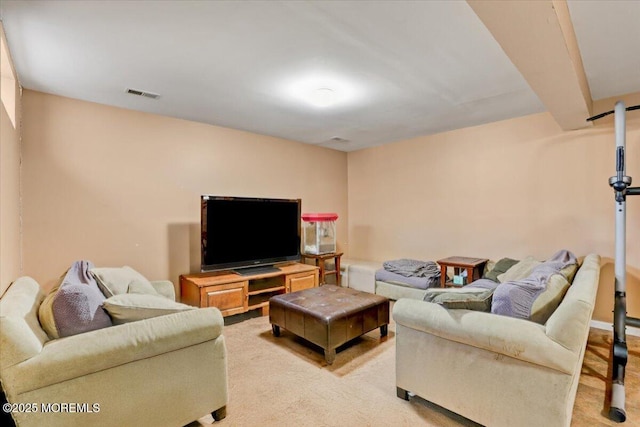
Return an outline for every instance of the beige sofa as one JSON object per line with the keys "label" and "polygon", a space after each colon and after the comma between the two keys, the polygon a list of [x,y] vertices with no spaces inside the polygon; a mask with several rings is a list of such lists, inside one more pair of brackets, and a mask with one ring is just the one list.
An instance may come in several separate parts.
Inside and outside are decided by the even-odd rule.
{"label": "beige sofa", "polygon": [[382,267],[382,263],[356,259],[343,258],[340,263],[341,275],[341,286],[351,288],[357,290],[374,294],[375,293],[375,272]]}
{"label": "beige sofa", "polygon": [[[222,316],[216,308],[191,310],[142,320],[57,339],[50,340],[39,324],[38,309],[45,297],[36,281],[27,276],[14,282],[0,300],[0,380],[7,399],[16,410],[12,415],[18,426],[183,426],[211,412],[216,420],[224,417],[227,400],[227,365]],[[167,295],[166,283],[155,283],[162,294]]]}
{"label": "beige sofa", "polygon": [[525,320],[478,311],[460,310],[448,310],[439,305],[414,299],[400,299],[394,304],[393,317],[396,324],[396,382],[399,397],[409,400],[409,392],[486,426],[570,426],[571,418],[599,280],[600,256],[591,254],[585,258],[561,303],[544,325]]}

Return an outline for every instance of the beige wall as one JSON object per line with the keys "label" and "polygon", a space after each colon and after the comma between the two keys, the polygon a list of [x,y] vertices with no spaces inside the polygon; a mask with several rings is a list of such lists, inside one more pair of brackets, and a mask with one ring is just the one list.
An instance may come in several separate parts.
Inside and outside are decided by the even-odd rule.
{"label": "beige wall", "polygon": [[[199,195],[203,193],[251,196],[303,198],[303,211],[334,211],[339,213],[338,230],[339,248],[353,258],[383,260],[401,257],[436,260],[453,254],[494,258],[534,256],[542,259],[565,247],[582,256],[593,251],[603,256],[604,266],[594,319],[610,321],[613,304],[614,196],[606,181],[614,174],[613,117],[601,120],[591,129],[563,133],[547,113],[403,141],[348,154],[255,134],[99,105],[25,90],[23,137],[23,197],[24,271],[49,288],[74,259],[89,259],[101,266],[131,265],[152,279],[168,278],[176,282],[179,274],[197,270],[198,260]],[[640,244],[640,200],[628,198],[628,314],[640,317]],[[640,121],[638,113],[628,113],[627,174],[640,180],[640,175]],[[637,96],[626,105],[638,104]]]}
{"label": "beige wall", "polygon": [[[4,90],[8,88],[14,92],[14,96],[9,98],[15,100],[15,128],[9,117],[3,103],[0,112],[0,297],[12,282],[21,274],[20,220],[20,125],[21,103],[20,88],[14,78],[5,76],[7,71],[11,74],[11,64],[4,63],[2,75],[3,83],[0,87]],[[0,36],[4,37],[1,25],[0,26]]]}
{"label": "beige wall", "polygon": [[[530,254],[544,260],[562,247],[571,250],[579,256],[594,252],[604,256],[604,266],[594,319],[610,322],[613,305],[614,207],[613,193],[607,179],[615,174],[613,116],[599,121],[592,129],[562,132],[549,113],[535,115],[413,139],[349,153],[348,157],[350,257],[382,261],[402,257],[430,260],[456,255],[497,259],[506,256],[522,258]],[[628,311],[630,316],[640,318],[640,196],[627,200]],[[629,112],[627,116],[627,174],[640,181],[640,112]],[[608,106],[595,112],[614,108],[612,100]]]}
{"label": "beige wall", "polygon": [[89,259],[99,266],[130,265],[152,280],[167,278],[177,283],[179,275],[196,271],[199,265],[200,194],[294,198],[301,198],[303,212],[326,211],[338,213],[338,245],[344,249],[347,235],[347,157],[345,153],[276,138],[155,115],[136,112],[30,91],[24,91],[23,161],[24,271],[48,289],[74,260]]}
{"label": "beige wall", "polygon": [[20,197],[19,193],[20,183],[20,136],[19,127],[15,130],[3,106],[0,115],[0,225],[0,297],[14,279],[20,276],[21,269],[20,224]]}

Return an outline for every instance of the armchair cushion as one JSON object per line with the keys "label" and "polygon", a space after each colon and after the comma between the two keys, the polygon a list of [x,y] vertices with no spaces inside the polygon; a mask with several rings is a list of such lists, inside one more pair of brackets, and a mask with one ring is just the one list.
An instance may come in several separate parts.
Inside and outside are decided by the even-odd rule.
{"label": "armchair cushion", "polygon": [[159,295],[131,294],[119,294],[106,299],[103,304],[105,309],[109,314],[116,325],[145,319],[178,312],[197,309],[195,307],[179,303]]}
{"label": "armchair cushion", "polygon": [[94,268],[90,270],[92,275],[96,278],[98,285],[106,298],[120,294],[132,293],[157,295],[155,288],[144,276],[129,266],[125,266],[118,268],[111,267],[101,268]]}
{"label": "armchair cushion", "polygon": [[173,282],[166,280],[158,280],[150,282],[158,294],[170,299],[170,300],[175,301],[176,299],[176,295],[175,288]]}

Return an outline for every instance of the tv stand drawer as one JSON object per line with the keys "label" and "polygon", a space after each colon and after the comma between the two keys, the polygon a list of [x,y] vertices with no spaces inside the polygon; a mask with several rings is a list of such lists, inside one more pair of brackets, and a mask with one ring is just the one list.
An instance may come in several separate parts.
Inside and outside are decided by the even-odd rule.
{"label": "tv stand drawer", "polygon": [[317,273],[313,272],[308,273],[300,273],[288,275],[286,279],[286,293],[294,292],[310,288],[316,287],[318,283]]}
{"label": "tv stand drawer", "polygon": [[224,316],[242,313],[247,310],[246,288],[248,285],[248,281],[235,283],[219,286],[211,286],[201,289],[201,307],[218,307]]}

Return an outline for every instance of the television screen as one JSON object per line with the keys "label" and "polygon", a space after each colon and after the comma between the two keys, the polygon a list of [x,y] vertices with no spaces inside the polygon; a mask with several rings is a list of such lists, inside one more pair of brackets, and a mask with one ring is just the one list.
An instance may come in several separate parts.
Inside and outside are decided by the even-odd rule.
{"label": "television screen", "polygon": [[214,196],[204,195],[201,198],[201,271],[208,271],[231,269],[239,269],[260,266],[269,266],[279,262],[300,260],[300,234],[301,199],[276,199]]}

